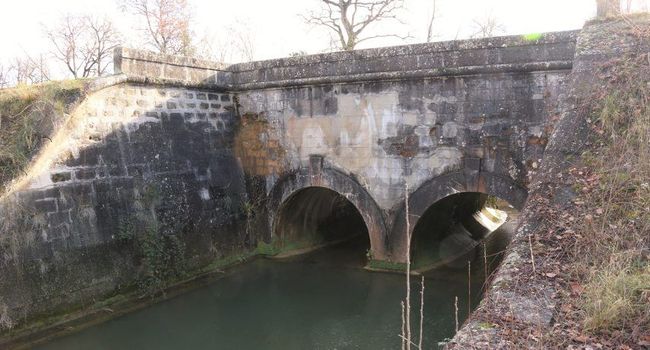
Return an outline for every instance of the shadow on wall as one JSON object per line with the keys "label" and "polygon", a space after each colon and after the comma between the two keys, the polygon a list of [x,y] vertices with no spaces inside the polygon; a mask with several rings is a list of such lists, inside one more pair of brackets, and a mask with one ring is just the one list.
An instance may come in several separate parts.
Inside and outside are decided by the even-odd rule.
{"label": "shadow on wall", "polygon": [[103,296],[126,291],[140,283],[157,293],[169,281],[218,259],[254,249],[258,240],[249,222],[247,180],[233,152],[234,140],[239,124],[231,94],[212,89],[159,87],[125,82],[92,93],[39,156],[28,174],[29,183],[0,202],[0,212],[3,218],[0,228],[0,307],[3,311],[4,328],[18,325],[39,314],[69,311],[69,307],[87,306]]}

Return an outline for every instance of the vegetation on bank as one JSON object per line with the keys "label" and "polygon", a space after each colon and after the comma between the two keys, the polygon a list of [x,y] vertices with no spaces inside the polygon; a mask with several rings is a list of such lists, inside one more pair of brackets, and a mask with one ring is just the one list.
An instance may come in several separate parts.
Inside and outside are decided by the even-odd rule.
{"label": "vegetation on bank", "polygon": [[26,168],[36,154],[51,138],[53,133],[65,120],[66,116],[83,96],[86,90],[87,80],[69,80],[52,82],[35,85],[23,85],[8,89],[0,89],[0,193],[4,192],[12,180],[25,173]]}
{"label": "vegetation on bank", "polygon": [[[584,294],[580,306],[584,319],[585,330],[591,333],[625,341],[650,344],[650,339],[640,339],[641,335],[647,337],[650,326],[650,97],[648,81],[638,77],[650,77],[650,58],[647,53],[622,57],[601,68],[607,85],[593,99],[598,102],[592,112],[596,147],[583,155],[584,169],[573,171],[583,172],[580,187],[584,222],[572,225],[579,234],[571,252],[576,261],[574,268],[577,277],[584,281]],[[650,38],[650,32],[637,33],[646,39]]]}
{"label": "vegetation on bank", "polygon": [[458,333],[449,349],[479,348],[591,349],[647,349],[650,345],[650,86],[650,58],[648,51],[650,40],[650,18],[647,14],[595,20],[584,28],[577,48],[580,61],[575,66],[568,109],[560,122],[561,128],[550,143],[555,147],[544,156],[544,162],[522,214],[522,222],[504,265],[479,309],[473,313],[470,324]]}
{"label": "vegetation on bank", "polygon": [[[648,79],[650,75],[650,56],[645,52],[618,57],[600,67],[597,73],[600,84],[580,108],[580,113],[586,113],[593,135],[588,144],[588,149],[569,170],[574,189],[578,194],[574,201],[578,212],[556,218],[563,232],[561,238],[568,238],[571,243],[563,251],[569,268],[563,281],[565,293],[561,297],[559,321],[548,340],[550,344],[565,346],[572,341],[607,348],[642,348],[650,346],[650,243],[650,91]],[[641,41],[650,39],[650,28],[631,25],[618,35],[631,35]]]}

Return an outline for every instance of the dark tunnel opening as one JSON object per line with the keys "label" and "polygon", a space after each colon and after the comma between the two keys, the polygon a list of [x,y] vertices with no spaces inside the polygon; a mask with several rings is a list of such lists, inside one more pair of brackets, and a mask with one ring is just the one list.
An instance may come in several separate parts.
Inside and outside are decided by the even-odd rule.
{"label": "dark tunnel opening", "polygon": [[291,252],[304,253],[320,248],[346,242],[344,249],[349,254],[355,255],[355,259],[364,259],[370,245],[367,227],[358,209],[344,196],[332,190],[319,187],[309,187],[298,191],[289,197],[281,207],[275,227],[275,235],[279,240],[282,250],[291,254]]}
{"label": "dark tunnel opening", "polygon": [[468,192],[448,196],[438,201],[429,207],[417,222],[412,234],[411,258],[415,269],[419,271],[426,271],[440,267],[462,268],[476,260],[493,268],[499,262],[503,251],[508,247],[516,226],[517,211],[505,201],[482,193]]}

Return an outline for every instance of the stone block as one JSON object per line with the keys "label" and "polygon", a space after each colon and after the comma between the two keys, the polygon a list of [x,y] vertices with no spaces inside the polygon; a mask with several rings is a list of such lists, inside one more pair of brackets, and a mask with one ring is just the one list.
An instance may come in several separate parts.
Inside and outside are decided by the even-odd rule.
{"label": "stone block", "polygon": [[60,172],[58,173],[54,173],[50,175],[51,181],[55,183],[62,182],[70,181],[72,176],[70,172]]}
{"label": "stone block", "polygon": [[75,178],[78,180],[86,180],[93,179],[97,176],[96,175],[95,169],[80,169],[75,171]]}
{"label": "stone block", "polygon": [[47,220],[49,227],[54,227],[59,226],[65,224],[69,224],[71,221],[70,210],[65,210],[67,211],[48,213],[47,216]]}
{"label": "stone block", "polygon": [[44,213],[54,212],[58,211],[58,208],[56,198],[47,198],[45,199],[35,200],[32,205],[33,209],[39,212]]}

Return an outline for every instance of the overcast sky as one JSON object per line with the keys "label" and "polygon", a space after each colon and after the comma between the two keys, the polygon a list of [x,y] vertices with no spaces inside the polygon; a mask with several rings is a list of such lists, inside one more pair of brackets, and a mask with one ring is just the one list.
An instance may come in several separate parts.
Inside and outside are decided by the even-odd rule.
{"label": "overcast sky", "polygon": [[[303,51],[309,53],[325,52],[329,45],[327,32],[305,24],[300,15],[319,7],[319,0],[190,0],[196,20],[194,31],[201,37],[210,32],[209,38],[217,39],[230,26],[243,24],[249,28],[255,43],[255,59],[282,57],[294,52]],[[587,20],[595,15],[595,0],[437,0],[437,17],[434,28],[437,41],[468,37],[474,30],[473,20],[483,18],[491,13],[505,28],[507,34],[518,34],[577,29]],[[43,25],[51,24],[60,16],[66,13],[88,13],[110,16],[127,38],[126,45],[137,45],[133,27],[138,25],[130,16],[118,11],[115,0],[4,0],[3,10],[0,14],[0,59],[4,60],[24,53],[37,54],[47,50],[48,44],[43,37]],[[432,0],[405,0],[406,7],[402,15],[405,25],[383,25],[375,30],[409,33],[413,38],[407,41],[389,40],[365,42],[363,48],[425,41],[428,17],[431,12]]]}

